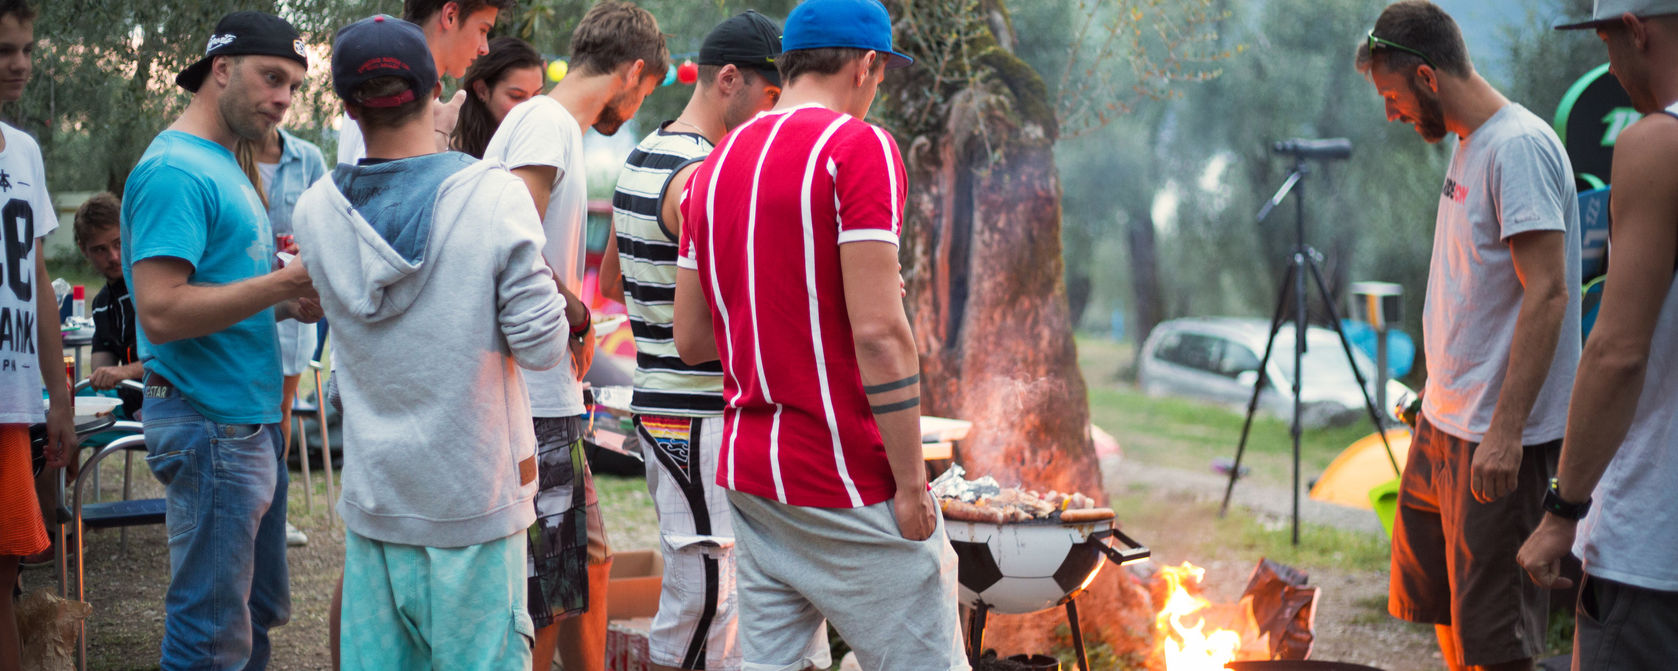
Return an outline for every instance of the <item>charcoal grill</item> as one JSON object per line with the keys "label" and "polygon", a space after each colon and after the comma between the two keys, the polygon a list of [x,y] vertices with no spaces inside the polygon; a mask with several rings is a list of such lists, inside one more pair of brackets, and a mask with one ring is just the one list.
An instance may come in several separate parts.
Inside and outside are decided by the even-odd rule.
{"label": "charcoal grill", "polygon": [[[958,558],[958,578],[961,600],[973,610],[969,640],[969,661],[976,665],[983,650],[983,633],[989,613],[1026,614],[1064,606],[1080,670],[1089,670],[1075,599],[1085,591],[1107,560],[1122,565],[1148,558],[1151,551],[1116,528],[1114,519],[1077,523],[1062,523],[1057,512],[1050,519],[998,524],[950,519],[945,520],[947,534]],[[1108,539],[1119,541],[1125,548],[1113,548]]]}

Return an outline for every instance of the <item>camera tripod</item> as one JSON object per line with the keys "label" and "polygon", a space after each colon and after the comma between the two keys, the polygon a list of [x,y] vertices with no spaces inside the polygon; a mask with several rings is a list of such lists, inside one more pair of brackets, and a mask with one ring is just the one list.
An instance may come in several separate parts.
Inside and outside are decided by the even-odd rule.
{"label": "camera tripod", "polygon": [[1289,266],[1284,275],[1254,386],[1247,409],[1237,450],[1219,513],[1222,518],[1227,512],[1236,482],[1240,476],[1241,465],[1255,412],[1266,381],[1266,372],[1277,336],[1284,322],[1289,294],[1293,295],[1294,348],[1293,353],[1291,439],[1292,443],[1292,544],[1299,545],[1301,431],[1303,374],[1302,361],[1306,348],[1308,328],[1307,281],[1313,281],[1359,387],[1370,419],[1379,435],[1395,473],[1401,471],[1385,434],[1385,426],[1371,397],[1365,377],[1357,363],[1319,268],[1321,254],[1305,243],[1305,203],[1302,182],[1310,173],[1308,158],[1345,158],[1351,151],[1348,143],[1344,155],[1300,150],[1297,142],[1276,144],[1276,152],[1292,154],[1294,158],[1291,174],[1256,216],[1261,224],[1286,197],[1296,190],[1295,242]]}

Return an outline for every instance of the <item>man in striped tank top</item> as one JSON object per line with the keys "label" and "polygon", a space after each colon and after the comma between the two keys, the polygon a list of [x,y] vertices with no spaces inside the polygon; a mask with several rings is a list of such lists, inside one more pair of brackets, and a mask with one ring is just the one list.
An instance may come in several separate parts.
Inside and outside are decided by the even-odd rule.
{"label": "man in striped tank top", "polygon": [[[692,172],[728,131],[775,105],[782,84],[774,62],[780,51],[779,27],[761,14],[749,10],[720,23],[707,35],[700,49],[698,84],[682,113],[647,136],[630,155],[613,195],[613,235],[602,265],[602,291],[627,305],[638,352],[632,403],[637,432],[648,465],[647,480],[658,514],[665,567],[660,606],[650,631],[649,654],[655,669],[740,669],[742,662],[735,635],[737,616],[734,582],[734,535],[725,495],[715,484],[723,410],[721,366],[716,362],[691,365],[682,362],[673,343],[672,324],[681,195]],[[814,650],[826,650],[825,631],[810,639]]]}
{"label": "man in striped tank top", "polygon": [[892,50],[890,17],[878,0],[805,0],[788,16],[777,63],[786,88],[776,107],[733,130],[693,175],[682,204],[673,338],[684,362],[720,361],[724,388],[723,432],[717,481],[727,492],[736,540],[740,648],[746,669],[794,669],[827,663],[826,655],[807,655],[808,641],[829,621],[855,652],[864,670],[964,670],[956,601],[956,561],[928,487],[920,446],[918,360],[900,292],[897,248],[906,194],[906,172],[896,143],[886,131],[863,121],[888,70],[912,62]]}
{"label": "man in striped tank top", "polygon": [[1670,523],[1673,486],[1678,486],[1678,251],[1678,174],[1671,158],[1678,155],[1678,0],[1598,0],[1591,20],[1560,29],[1594,29],[1607,46],[1612,69],[1643,118],[1620,133],[1613,156],[1612,231],[1613,254],[1599,319],[1585,348],[1573,390],[1559,466],[1544,501],[1545,516],[1519,553],[1519,560],[1540,586],[1567,587],[1571,582],[1559,575],[1560,558],[1571,550],[1583,559],[1585,573],[1577,604],[1573,668],[1611,671],[1668,668],[1678,651],[1678,531]]}

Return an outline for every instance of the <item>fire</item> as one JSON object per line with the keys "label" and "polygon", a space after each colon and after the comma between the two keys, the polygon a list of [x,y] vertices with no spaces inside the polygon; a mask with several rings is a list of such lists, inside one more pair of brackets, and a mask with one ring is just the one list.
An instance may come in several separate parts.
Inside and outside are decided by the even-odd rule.
{"label": "fire", "polygon": [[[1159,633],[1167,671],[1222,671],[1229,662],[1235,661],[1243,646],[1241,633],[1227,629],[1215,629],[1205,634],[1206,618],[1202,611],[1211,606],[1210,602],[1189,593],[1183,586],[1188,579],[1197,585],[1204,576],[1204,569],[1185,562],[1179,566],[1162,568],[1160,574],[1166,580],[1168,588],[1166,602],[1156,616],[1156,629]],[[1192,625],[1184,625],[1185,619],[1194,617]]]}

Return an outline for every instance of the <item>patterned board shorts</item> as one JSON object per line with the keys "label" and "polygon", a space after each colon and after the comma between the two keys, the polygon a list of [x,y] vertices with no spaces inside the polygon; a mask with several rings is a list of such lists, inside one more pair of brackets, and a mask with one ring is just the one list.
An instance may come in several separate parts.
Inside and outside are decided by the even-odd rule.
{"label": "patterned board shorts", "polygon": [[539,483],[535,501],[537,520],[528,530],[528,608],[534,624],[539,630],[560,619],[586,612],[589,603],[588,566],[609,561],[610,553],[601,519],[591,473],[583,453],[584,416],[535,419]]}

